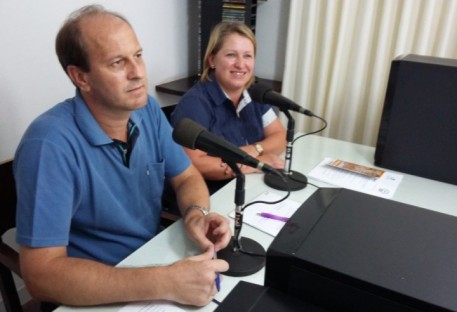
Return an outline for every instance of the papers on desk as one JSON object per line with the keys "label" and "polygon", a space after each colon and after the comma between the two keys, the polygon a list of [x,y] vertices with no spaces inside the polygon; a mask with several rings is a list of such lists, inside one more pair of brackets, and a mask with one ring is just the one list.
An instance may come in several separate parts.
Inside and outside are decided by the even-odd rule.
{"label": "papers on desk", "polygon": [[186,311],[176,306],[176,304],[164,301],[150,301],[146,302],[136,302],[128,304],[124,307],[117,312],[181,312]]}
{"label": "papers on desk", "polygon": [[[301,205],[301,203],[288,199],[276,204],[268,204],[260,203],[249,206],[243,211],[243,224],[247,224],[275,237],[286,223],[286,222],[263,217],[257,214],[264,213],[269,213],[278,216],[290,218]],[[274,202],[284,197],[268,191],[266,191],[261,194],[252,200],[251,202],[258,201]],[[235,212],[233,211],[229,213],[230,218],[235,218]]]}
{"label": "papers on desk", "polygon": [[367,167],[339,160],[334,160],[330,158],[326,158],[309,172],[308,176],[315,179],[337,186],[346,188],[376,196],[390,199],[392,198],[403,177],[402,175],[374,168]]}

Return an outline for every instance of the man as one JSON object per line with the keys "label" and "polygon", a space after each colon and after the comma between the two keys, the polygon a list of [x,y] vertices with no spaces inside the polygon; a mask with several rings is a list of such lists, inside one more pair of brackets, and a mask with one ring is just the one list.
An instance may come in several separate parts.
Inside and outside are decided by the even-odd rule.
{"label": "man", "polygon": [[[36,119],[25,133],[16,153],[14,165],[18,195],[17,240],[20,246],[21,268],[26,285],[32,296],[41,300],[70,305],[89,305],[146,300],[163,299],[199,306],[208,304],[216,292],[215,280],[217,272],[228,270],[228,264],[222,260],[213,260],[214,253],[227,245],[231,236],[227,219],[215,213],[206,214],[205,208],[209,205],[208,191],[200,174],[192,165],[181,147],[171,140],[171,128],[155,100],[147,94],[147,78],[142,56],[142,49],[130,24],[120,15],[105,10],[100,6],[87,6],[73,13],[61,28],[56,39],[56,49],[60,63],[76,88],[76,96],[57,105]],[[179,261],[169,266],[138,268],[117,268],[113,266],[155,235],[159,227],[163,181],[168,177],[174,189],[188,235],[204,250],[202,254]]]}

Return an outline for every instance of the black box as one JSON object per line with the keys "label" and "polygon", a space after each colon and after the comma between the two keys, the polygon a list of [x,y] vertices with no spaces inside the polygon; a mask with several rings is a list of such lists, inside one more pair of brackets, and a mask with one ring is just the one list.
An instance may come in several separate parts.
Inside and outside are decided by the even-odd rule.
{"label": "black box", "polygon": [[244,281],[240,281],[218,307],[214,312],[296,312],[300,311],[313,312],[328,312],[328,311],[310,304],[302,301],[296,298],[272,288],[251,283]]}
{"label": "black box", "polygon": [[457,158],[457,60],[415,55],[410,54],[396,59],[392,62],[385,100],[377,141],[375,155],[375,164],[382,167],[402,172],[453,184],[457,184],[457,166],[455,162]]}
{"label": "black box", "polygon": [[381,198],[345,189],[319,189],[305,202],[285,225],[268,249],[266,264],[265,285],[329,310],[338,311],[457,311],[457,218],[452,216]]}

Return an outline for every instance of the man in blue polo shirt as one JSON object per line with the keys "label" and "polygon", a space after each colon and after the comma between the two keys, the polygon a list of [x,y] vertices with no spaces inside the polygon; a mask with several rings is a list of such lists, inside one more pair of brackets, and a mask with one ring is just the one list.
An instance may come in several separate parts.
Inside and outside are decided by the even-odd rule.
{"label": "man in blue polo shirt", "polygon": [[[171,140],[171,128],[156,101],[147,94],[147,78],[140,45],[132,28],[126,19],[99,6],[87,6],[73,13],[61,28],[56,39],[56,51],[62,66],[76,88],[76,96],[57,105],[37,118],[29,127],[20,143],[15,156],[14,166],[18,197],[17,240],[20,246],[21,269],[28,289],[33,296],[43,301],[72,305],[88,305],[145,300],[163,299],[199,306],[208,304],[216,292],[215,278],[217,273],[228,270],[228,264],[222,260],[213,260],[214,252],[228,245],[231,235],[226,218],[214,213],[208,213],[209,197],[203,178],[193,166],[182,148]],[[159,227],[162,192],[165,178],[169,178],[175,191],[187,233],[205,251],[199,255],[168,266],[141,268],[117,268],[113,266],[157,234]]]}

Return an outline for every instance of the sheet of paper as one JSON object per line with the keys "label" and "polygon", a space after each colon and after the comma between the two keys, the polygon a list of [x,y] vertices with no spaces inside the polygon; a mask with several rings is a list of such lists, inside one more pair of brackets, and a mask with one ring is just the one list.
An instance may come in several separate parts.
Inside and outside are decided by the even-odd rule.
{"label": "sheet of paper", "polygon": [[[285,222],[263,217],[257,214],[264,212],[283,217],[291,217],[301,205],[301,203],[288,199],[276,204],[270,204],[258,203],[247,207],[243,213],[243,223],[254,227],[264,232],[273,236],[276,236],[285,224]],[[284,197],[274,193],[266,191],[251,201],[259,201],[274,202]],[[235,215],[235,212],[233,211],[228,215],[233,219]]]}
{"label": "sheet of paper", "polygon": [[139,302],[131,303],[120,309],[118,312],[182,312],[186,310],[184,310],[178,307],[174,304],[169,302],[161,301],[149,301],[147,302]]}
{"label": "sheet of paper", "polygon": [[329,165],[336,160],[330,158],[326,158],[309,172],[308,176],[321,181],[337,186],[346,188],[376,196],[390,199],[392,198],[400,183],[404,175],[397,174],[385,170],[380,177],[371,176],[354,172]]}

